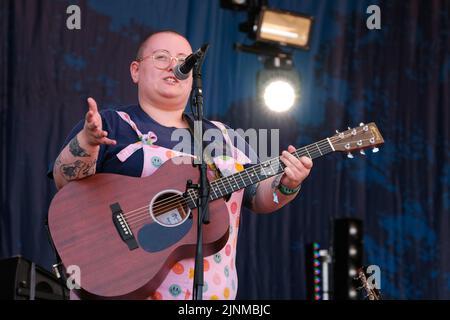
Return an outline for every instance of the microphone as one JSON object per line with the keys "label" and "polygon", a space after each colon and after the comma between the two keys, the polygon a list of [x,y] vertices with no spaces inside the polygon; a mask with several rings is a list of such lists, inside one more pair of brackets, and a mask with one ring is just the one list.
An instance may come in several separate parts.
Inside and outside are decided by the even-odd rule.
{"label": "microphone", "polygon": [[191,54],[187,57],[183,63],[179,64],[178,64],[174,67],[173,72],[175,76],[178,80],[185,80],[189,77],[189,73],[193,68],[199,59],[201,59],[205,53],[209,45],[205,43],[202,47],[195,52]]}

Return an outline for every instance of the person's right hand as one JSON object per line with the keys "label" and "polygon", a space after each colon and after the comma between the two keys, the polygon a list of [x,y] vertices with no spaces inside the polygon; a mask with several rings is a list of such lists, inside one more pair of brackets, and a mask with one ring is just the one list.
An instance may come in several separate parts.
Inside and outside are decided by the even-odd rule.
{"label": "person's right hand", "polygon": [[97,146],[103,144],[111,145],[115,145],[117,141],[107,138],[108,132],[102,130],[102,119],[100,114],[99,114],[96,101],[90,97],[87,99],[89,110],[86,114],[85,119],[84,127],[81,133],[86,143],[92,146]]}

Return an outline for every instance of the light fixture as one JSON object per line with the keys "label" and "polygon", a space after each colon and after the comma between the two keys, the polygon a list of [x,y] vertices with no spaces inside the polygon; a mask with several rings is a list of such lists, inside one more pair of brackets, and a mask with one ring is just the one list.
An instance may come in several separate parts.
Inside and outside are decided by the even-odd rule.
{"label": "light fixture", "polygon": [[285,46],[290,46],[305,49],[309,49],[310,38],[313,22],[313,17],[297,13],[267,8],[263,7],[260,12],[258,24],[255,26],[256,30],[256,40],[258,41],[276,43]]}
{"label": "light fixture", "polygon": [[356,235],[358,230],[357,229],[355,225],[350,225],[349,230],[349,234],[353,236],[355,236]]}
{"label": "light fixture", "polygon": [[249,6],[249,0],[221,0],[220,2],[220,6],[224,9],[228,9],[238,11],[247,10]]}
{"label": "light fixture", "polygon": [[334,299],[339,300],[349,300],[358,299],[357,288],[355,280],[358,272],[358,269],[362,267],[363,259],[363,227],[362,220],[353,218],[344,218],[334,220],[333,234],[333,287]]}
{"label": "light fixture", "polygon": [[268,0],[221,0],[221,7],[230,10],[247,10],[247,20],[239,25],[239,31],[247,33],[248,38],[255,41],[250,44],[234,43],[234,49],[258,55],[260,60],[264,61],[264,68],[257,73],[257,88],[258,100],[273,112],[284,112],[290,109],[299,102],[300,94],[300,77],[294,67],[292,56],[296,48],[309,50],[310,38],[314,18],[303,14],[271,8],[267,6]]}
{"label": "light fixture", "polygon": [[351,245],[349,249],[349,256],[354,257],[352,256],[356,256],[358,252],[355,246]]}
{"label": "light fixture", "polygon": [[352,276],[352,278],[356,276],[357,272],[355,268],[350,268],[349,271],[349,273],[348,273],[351,278]]}
{"label": "light fixture", "polygon": [[269,57],[264,65],[264,69],[259,71],[257,77],[257,89],[259,98],[261,102],[272,111],[277,112],[284,112],[292,108],[298,101],[300,94],[300,79],[298,73],[294,68],[293,63],[291,58]]}
{"label": "light fixture", "polygon": [[306,267],[305,269],[306,273],[307,300],[329,300],[329,266],[331,262],[331,257],[328,249],[321,249],[319,242],[314,242],[306,245],[305,249]]}
{"label": "light fixture", "polygon": [[323,290],[322,286],[323,280],[323,275],[321,274],[322,264],[321,266],[320,248],[320,244],[316,242],[306,245],[305,256],[307,262],[306,269],[307,296],[309,300],[323,300]]}

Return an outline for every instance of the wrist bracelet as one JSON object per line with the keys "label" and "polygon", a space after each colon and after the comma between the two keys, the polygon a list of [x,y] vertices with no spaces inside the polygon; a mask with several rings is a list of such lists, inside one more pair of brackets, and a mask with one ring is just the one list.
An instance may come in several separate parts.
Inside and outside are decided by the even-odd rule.
{"label": "wrist bracelet", "polygon": [[278,186],[278,190],[279,190],[281,194],[289,196],[290,195],[297,193],[301,188],[301,184],[295,188],[293,189],[287,187],[280,183]]}

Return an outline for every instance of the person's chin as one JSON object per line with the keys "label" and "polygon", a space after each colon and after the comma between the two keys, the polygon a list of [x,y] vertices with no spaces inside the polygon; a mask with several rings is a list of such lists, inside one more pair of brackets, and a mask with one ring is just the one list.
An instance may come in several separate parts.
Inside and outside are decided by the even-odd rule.
{"label": "person's chin", "polygon": [[181,92],[178,90],[166,90],[160,93],[160,95],[165,99],[176,100],[181,98]]}

